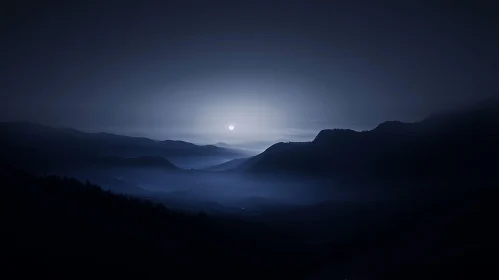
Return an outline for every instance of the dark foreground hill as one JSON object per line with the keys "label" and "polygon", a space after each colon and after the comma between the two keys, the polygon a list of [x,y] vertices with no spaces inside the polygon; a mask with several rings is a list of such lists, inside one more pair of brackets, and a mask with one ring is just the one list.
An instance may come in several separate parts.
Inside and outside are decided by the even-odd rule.
{"label": "dark foreground hill", "polygon": [[263,276],[288,278],[299,276],[306,272],[308,264],[299,257],[301,253],[299,243],[283,236],[277,237],[276,233],[264,225],[208,217],[204,215],[193,216],[171,211],[160,205],[103,191],[98,187],[89,183],[83,184],[73,179],[54,177],[38,177],[3,167],[0,171],[2,216],[2,265],[12,264],[19,278],[36,270],[37,277],[48,276],[67,279],[83,275],[100,275],[101,268],[112,273],[113,278],[127,277],[148,278],[156,277],[174,279],[207,276],[229,279]]}
{"label": "dark foreground hill", "polygon": [[[462,182],[470,187],[462,192],[435,192],[422,194],[420,190],[408,199],[375,205],[360,206],[354,203],[349,208],[339,203],[330,203],[284,212],[278,216],[266,216],[267,224],[223,218],[215,218],[201,214],[194,216],[171,211],[160,205],[103,191],[98,187],[89,183],[83,184],[73,179],[54,177],[38,177],[3,167],[0,171],[0,198],[2,225],[1,252],[3,272],[10,268],[21,278],[32,276],[62,279],[85,277],[131,277],[143,279],[160,278],[179,279],[209,277],[219,279],[346,279],[453,279],[489,276],[493,274],[498,230],[494,222],[498,213],[497,188],[479,182]],[[303,242],[310,236],[319,234],[325,238],[324,242]]]}

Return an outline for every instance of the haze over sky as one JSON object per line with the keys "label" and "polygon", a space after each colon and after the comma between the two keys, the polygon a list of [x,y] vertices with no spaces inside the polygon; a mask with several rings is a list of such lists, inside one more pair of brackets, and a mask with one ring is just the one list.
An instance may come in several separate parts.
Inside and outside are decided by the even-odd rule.
{"label": "haze over sky", "polygon": [[[498,94],[499,66],[499,19],[494,1],[207,1],[86,1],[15,1],[3,4],[1,15],[1,45],[0,121],[30,121],[59,126],[68,126],[89,131],[104,131],[162,139],[180,139],[197,143],[270,143],[280,140],[300,141],[311,140],[323,128],[369,129],[386,120],[416,121],[439,109],[481,100]],[[235,125],[234,132],[227,129],[230,124]]]}

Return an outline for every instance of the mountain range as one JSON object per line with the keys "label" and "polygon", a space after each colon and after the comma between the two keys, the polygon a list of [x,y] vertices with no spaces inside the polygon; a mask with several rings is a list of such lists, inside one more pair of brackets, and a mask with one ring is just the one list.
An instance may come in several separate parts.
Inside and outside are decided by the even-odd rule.
{"label": "mountain range", "polygon": [[[372,130],[359,132],[345,129],[322,129],[312,142],[279,142],[254,157],[245,157],[230,148],[197,145],[180,141],[161,141],[102,133],[89,133],[28,123],[0,123],[0,179],[6,226],[5,251],[11,255],[33,256],[30,263],[23,259],[22,265],[31,268],[51,254],[62,256],[87,255],[97,263],[115,262],[120,269],[110,266],[114,276],[129,275],[133,271],[158,275],[166,271],[194,277],[199,273],[232,277],[243,270],[246,276],[292,279],[319,273],[318,279],[469,279],[486,276],[495,271],[494,252],[498,234],[493,222],[497,216],[497,185],[499,175],[499,102],[490,100],[466,109],[434,114],[419,122],[409,123],[390,121],[382,123]],[[244,184],[241,174],[251,176],[275,175],[280,179],[289,176],[310,177],[314,180],[295,180],[307,191],[293,193],[293,180],[284,181],[280,199],[291,193],[296,197],[314,191],[312,182],[325,182],[324,187],[335,191],[317,194],[328,200],[309,205],[290,205],[258,196],[260,180],[249,180],[251,184]],[[176,156],[187,157],[220,156],[233,157],[231,161],[200,171],[164,172],[180,169],[168,160]],[[61,175],[99,183],[102,187],[72,179],[26,173],[9,166],[22,165],[23,169],[54,170],[62,166],[85,167]],[[349,190],[368,195],[369,199],[342,197],[340,184],[329,179],[366,180],[366,184],[345,184]],[[180,209],[205,207],[216,211],[195,216],[166,209],[149,201],[159,202]],[[230,202],[230,208],[215,202],[215,193],[223,188],[222,196]],[[229,199],[232,194],[246,191],[252,196]],[[262,185],[267,195],[277,181]],[[76,271],[98,267],[84,263]],[[241,221],[231,216],[241,212]],[[127,197],[116,193],[134,195]]]}
{"label": "mountain range", "polygon": [[7,163],[13,165],[40,167],[50,168],[59,165],[104,164],[111,165],[160,166],[168,168],[176,168],[168,159],[175,157],[220,157],[237,158],[243,155],[239,151],[227,148],[223,148],[212,145],[199,146],[188,142],[171,140],[158,141],[146,138],[124,136],[107,133],[88,133],[69,128],[60,128],[25,122],[1,122],[0,127],[0,163]]}
{"label": "mountain range", "polygon": [[447,175],[472,175],[487,178],[496,175],[499,164],[499,106],[498,100],[489,100],[472,107],[432,115],[420,122],[408,123],[389,121],[382,123],[372,130],[360,132],[346,129],[328,129],[320,131],[312,142],[281,142],[273,145],[257,156],[239,162],[231,169],[256,174],[291,174],[295,175],[374,179],[375,178],[405,178],[409,177],[423,179],[438,176],[442,178]]}
{"label": "mountain range", "polygon": [[168,160],[172,158],[207,157],[214,156],[232,159],[225,163],[203,169],[214,171],[233,171],[254,174],[292,174],[298,176],[312,176],[366,179],[406,178],[410,177],[421,179],[448,175],[493,177],[499,163],[499,100],[488,100],[474,106],[463,109],[434,114],[419,122],[407,123],[396,121],[388,121],[380,124],[372,130],[359,132],[346,129],[327,129],[320,131],[312,142],[281,142],[274,144],[258,155],[250,157],[224,143],[202,146],[182,141],[167,140],[162,141],[104,133],[87,133],[72,129],[51,127],[32,123],[16,122],[0,122],[0,162],[16,165],[51,168],[57,165],[90,165],[158,167],[166,169],[178,168]]}

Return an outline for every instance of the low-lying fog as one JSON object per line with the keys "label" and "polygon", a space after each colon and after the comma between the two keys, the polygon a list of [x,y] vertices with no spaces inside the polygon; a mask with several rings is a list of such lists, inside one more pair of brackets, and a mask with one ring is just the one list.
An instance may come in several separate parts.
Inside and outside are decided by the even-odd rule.
{"label": "low-lying fog", "polygon": [[87,180],[113,192],[127,194],[164,204],[167,208],[195,213],[204,212],[211,216],[225,216],[236,217],[258,222],[265,222],[290,234],[295,234],[306,238],[307,242],[318,244],[335,242],[339,244],[346,242],[358,234],[367,235],[389,229],[391,225],[405,221],[406,217],[425,215],[435,202],[439,204],[459,203],[467,196],[447,189],[438,194],[431,184],[385,183],[381,186],[323,179],[268,176],[255,176],[244,173],[222,171],[180,170],[173,171],[154,168],[95,168],[90,170],[70,170],[60,171],[55,174],[74,177],[83,181]]}
{"label": "low-lying fog", "polygon": [[196,156],[188,157],[183,156],[181,157],[169,157],[168,160],[175,165],[183,169],[202,169],[217,165],[222,164],[231,160],[235,157],[215,156],[202,156],[194,157]]}
{"label": "low-lying fog", "polygon": [[75,177],[83,181],[87,180],[113,192],[128,194],[144,197],[162,202],[168,207],[186,210],[212,212],[237,210],[237,212],[261,211],[279,207],[309,205],[329,201],[363,200],[373,198],[364,192],[353,192],[353,188],[335,182],[312,179],[300,179],[288,177],[257,177],[242,173],[222,171],[221,172],[194,170],[167,171],[153,168],[108,168],[104,169],[60,171],[56,174]]}

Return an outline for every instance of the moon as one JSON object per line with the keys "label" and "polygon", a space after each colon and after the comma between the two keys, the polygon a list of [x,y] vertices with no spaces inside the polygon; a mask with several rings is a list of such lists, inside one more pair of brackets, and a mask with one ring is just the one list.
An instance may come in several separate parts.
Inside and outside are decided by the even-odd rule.
{"label": "moon", "polygon": [[230,131],[232,131],[236,128],[232,125],[228,125],[230,126],[228,127]]}

